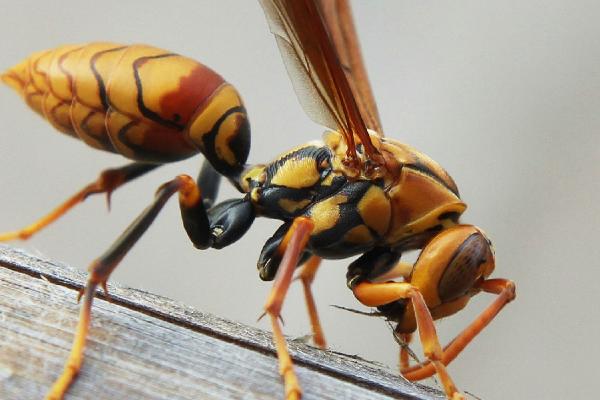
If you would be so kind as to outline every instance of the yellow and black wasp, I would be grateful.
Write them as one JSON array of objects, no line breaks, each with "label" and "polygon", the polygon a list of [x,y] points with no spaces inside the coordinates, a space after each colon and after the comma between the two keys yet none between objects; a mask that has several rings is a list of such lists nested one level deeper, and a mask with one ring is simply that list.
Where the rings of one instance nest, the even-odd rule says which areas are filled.
[{"label": "yellow and black wasp", "polygon": [[[20,93],[29,106],[60,130],[98,149],[118,153],[134,161],[125,167],[108,170],[45,217],[21,230],[0,235],[0,240],[25,239],[46,226],[93,193],[107,193],[162,164],[201,153],[207,158],[197,179],[182,174],[160,186],[154,200],[106,252],[91,264],[73,349],[65,368],[47,398],[62,398],[81,368],[95,288],[103,285],[130,248],[137,242],[172,195],[178,194],[184,228],[193,244],[200,249],[228,247],[245,234],[257,216],[281,220],[282,224],[264,245],[257,263],[261,279],[275,281],[264,310],[271,320],[287,399],[299,399],[302,392],[289,355],[278,316],[295,269],[299,266],[316,344],[325,345],[310,287],[321,260],[359,256],[348,267],[347,284],[361,304],[378,308],[379,314],[396,323],[395,334],[407,344],[418,330],[427,360],[411,366],[406,347],[401,348],[401,373],[408,379],[419,380],[437,373],[448,398],[463,398],[445,368],[515,295],[514,283],[505,279],[487,279],[495,267],[492,243],[478,227],[458,223],[466,207],[452,178],[435,161],[407,145],[384,136],[362,60],[347,1],[314,0],[260,0],[305,111],[315,121],[331,129],[321,140],[296,147],[266,164],[246,165],[250,144],[250,127],[241,96],[222,77],[202,64],[173,53],[148,46],[105,43],[65,46],[35,54],[1,76],[4,81]],[[473,295],[483,291],[499,295],[495,301],[444,349],[440,346],[433,321],[460,311]],[[221,175],[241,193],[241,198],[215,203]],[[404,251],[422,250],[414,265],[399,261]]]}]

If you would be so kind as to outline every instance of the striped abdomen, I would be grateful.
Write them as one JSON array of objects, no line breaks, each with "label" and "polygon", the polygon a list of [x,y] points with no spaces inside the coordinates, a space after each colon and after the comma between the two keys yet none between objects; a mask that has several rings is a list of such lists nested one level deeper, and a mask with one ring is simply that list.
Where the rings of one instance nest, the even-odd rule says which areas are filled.
[{"label": "striped abdomen", "polygon": [[207,67],[191,59],[156,48],[142,45],[123,46],[111,43],[91,43],[84,45],[70,45],[34,54],[2,75],[2,80],[20,93],[30,107],[40,114],[59,130],[80,139],[95,148],[118,153],[135,160],[161,163],[183,159],[201,151],[219,172],[227,176],[234,176],[240,173],[248,155],[250,140],[249,125],[242,101],[235,88],[224,81],[222,77]]}]

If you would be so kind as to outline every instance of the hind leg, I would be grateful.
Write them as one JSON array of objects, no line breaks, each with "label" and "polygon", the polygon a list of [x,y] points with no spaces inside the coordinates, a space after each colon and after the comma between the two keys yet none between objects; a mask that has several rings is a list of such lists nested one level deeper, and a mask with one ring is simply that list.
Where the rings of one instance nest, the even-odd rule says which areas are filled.
[{"label": "hind leg", "polygon": [[62,399],[66,392],[77,376],[82,366],[86,339],[91,319],[91,309],[96,288],[101,285],[106,291],[106,283],[111,274],[121,261],[154,221],[169,198],[178,192],[183,224],[190,238],[196,247],[201,248],[213,247],[218,248],[228,245],[243,235],[254,220],[254,216],[248,202],[242,200],[225,202],[223,206],[218,205],[214,207],[218,212],[209,213],[205,208],[201,190],[190,176],[181,175],[159,187],[153,201],[129,226],[105,253],[90,264],[88,280],[84,289],[79,321],[71,351],[62,373],[56,381],[48,394],[47,399]]},{"label": "hind leg", "polygon": [[18,239],[25,240],[52,223],[65,214],[76,205],[83,202],[89,195],[106,193],[108,205],[110,209],[110,201],[112,192],[124,184],[158,167],[161,164],[135,163],[131,163],[119,168],[109,169],[102,171],[97,179],[84,187],[69,198],[49,213],[33,223],[19,230],[5,233],[0,233],[0,242],[14,240]]},{"label": "hind leg", "polygon": [[326,342],[323,331],[318,314],[312,290],[312,285],[317,271],[321,263],[321,258],[313,255],[308,261],[304,263],[300,272],[297,278],[300,280],[303,286],[304,295],[313,334],[313,340],[315,344],[322,349],[326,349]]}]

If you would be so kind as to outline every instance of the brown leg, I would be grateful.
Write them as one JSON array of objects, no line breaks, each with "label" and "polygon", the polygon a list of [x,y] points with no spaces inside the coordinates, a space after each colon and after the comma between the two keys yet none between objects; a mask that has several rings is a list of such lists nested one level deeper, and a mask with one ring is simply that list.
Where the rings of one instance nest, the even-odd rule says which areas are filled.
[{"label": "brown leg", "polygon": [[[482,291],[498,295],[494,302],[490,305],[444,349],[441,360],[444,365],[447,365],[456,358],[459,353],[495,318],[505,305],[515,299],[516,295],[515,286],[512,281],[504,279],[490,279],[482,282],[478,286]],[[436,370],[434,366],[428,361],[415,365],[402,370],[403,376],[410,380],[419,380],[424,379],[434,374]]]},{"label": "brown leg", "polygon": [[[410,333],[400,333],[395,335],[396,340],[400,346],[399,359],[400,370],[407,369],[410,365],[410,357],[416,359],[415,355],[412,352],[409,347],[413,335]],[[387,282],[399,278],[408,279],[413,270],[414,266],[413,264],[400,261],[390,270],[372,280],[374,282]]]},{"label": "brown leg", "polygon": [[410,365],[410,361],[411,353],[409,349],[409,345],[412,339],[412,335],[410,332],[405,334],[399,334],[400,344],[400,349],[399,362],[401,370],[408,368]]},{"label": "brown leg", "polygon": [[[410,361],[411,357],[416,359],[415,355],[412,352],[409,347],[413,335],[410,333],[404,333],[400,334],[397,334],[397,341],[400,345],[399,360],[400,370],[407,369],[410,365]],[[384,274],[377,277],[374,281],[377,282],[385,282],[399,278],[407,279],[413,270],[414,266],[413,264],[400,261],[389,271]]]},{"label": "brown leg", "polygon": [[109,169],[102,172],[95,182],[89,184],[64,202],[48,214],[31,224],[19,230],[5,233],[0,233],[0,242],[10,241],[18,239],[25,240],[55,221],[79,203],[84,201],[87,197],[93,194],[106,193],[108,205],[110,209],[110,199],[112,192],[122,185],[146,173],[159,166],[158,164],[133,163],[119,168]]},{"label": "brown leg", "polygon": [[52,387],[46,396],[45,400],[59,400],[63,398],[67,390],[78,374],[81,368],[83,361],[83,353],[85,346],[87,334],[89,330],[91,315],[91,308],[95,291],[97,284],[88,280],[83,295],[84,300],[81,306],[78,324],[75,336],[69,357],[64,367],[63,373],[54,383]]},{"label": "brown leg", "polygon": [[312,256],[302,267],[301,271],[297,278],[301,280],[303,286],[306,303],[313,333],[313,340],[316,345],[322,349],[326,349],[326,342],[318,314],[311,287],[321,262],[321,258],[317,256]]},{"label": "brown leg", "polygon": [[62,399],[79,372],[83,362],[85,344],[91,318],[91,309],[95,290],[99,284],[104,287],[110,275],[122,259],[139,239],[152,223],[168,199],[175,193],[180,192],[180,203],[185,204],[200,201],[196,198],[198,193],[195,182],[191,177],[182,175],[163,185],[158,190],[154,200],[133,222],[104,254],[92,262],[89,268],[89,277],[83,295],[84,300],[81,306],[80,316],[71,352],[61,375],[56,381],[47,396],[48,400]]},{"label": "brown leg", "polygon": [[362,282],[355,286],[353,291],[357,299],[362,303],[370,307],[374,307],[390,303],[400,299],[410,299],[413,305],[420,338],[422,344],[425,357],[432,363],[444,388],[446,394],[449,399],[464,399],[465,397],[458,391],[441,360],[443,354],[436,331],[433,319],[425,302],[422,295],[417,288],[409,283],[401,282],[371,283],[369,282]]},{"label": "brown leg", "polygon": [[275,277],[274,284],[264,308],[266,313],[271,319],[274,340],[279,361],[279,371],[284,381],[285,395],[285,400],[298,400],[302,397],[302,392],[296,375],[293,368],[293,363],[289,354],[279,319],[283,303],[288,289],[292,280],[294,270],[298,264],[299,258],[308,241],[314,225],[310,219],[302,217],[298,217],[294,222],[284,238],[280,246],[285,252]]}]

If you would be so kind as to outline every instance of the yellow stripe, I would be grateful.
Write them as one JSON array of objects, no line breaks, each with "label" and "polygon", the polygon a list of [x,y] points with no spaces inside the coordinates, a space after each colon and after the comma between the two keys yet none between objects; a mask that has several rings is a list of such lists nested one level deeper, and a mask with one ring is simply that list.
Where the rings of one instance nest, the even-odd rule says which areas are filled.
[{"label": "yellow stripe", "polygon": [[390,224],[391,212],[391,206],[389,200],[382,189],[376,186],[372,186],[363,196],[359,202],[357,208],[360,215],[366,225],[376,231],[380,235],[385,235]]},{"label": "yellow stripe", "polygon": [[276,173],[270,182],[273,184],[295,189],[300,189],[314,186],[320,179],[320,173],[317,168],[316,161],[314,158],[306,157],[307,158],[296,159],[292,158],[287,160],[278,168]]}]

